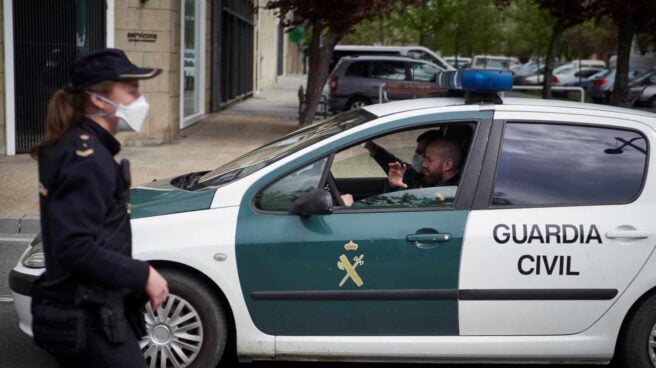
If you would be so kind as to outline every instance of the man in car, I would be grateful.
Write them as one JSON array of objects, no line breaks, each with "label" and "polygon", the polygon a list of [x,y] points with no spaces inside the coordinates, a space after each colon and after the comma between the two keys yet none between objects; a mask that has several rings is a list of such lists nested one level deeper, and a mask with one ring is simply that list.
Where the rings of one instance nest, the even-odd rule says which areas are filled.
[{"label": "man in car", "polygon": [[403,164],[397,161],[389,164],[388,185],[390,190],[409,189],[436,186],[442,186],[457,185],[459,178],[463,156],[460,144],[453,139],[446,137],[436,137],[427,144],[422,165],[423,171],[423,175],[406,175],[412,168],[408,169],[406,164]]}]

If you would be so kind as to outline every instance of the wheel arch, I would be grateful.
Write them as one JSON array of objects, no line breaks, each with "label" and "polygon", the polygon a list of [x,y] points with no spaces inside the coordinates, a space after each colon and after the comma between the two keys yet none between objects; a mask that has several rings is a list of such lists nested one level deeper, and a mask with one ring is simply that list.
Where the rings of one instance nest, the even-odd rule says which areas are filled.
[{"label": "wheel arch", "polygon": [[235,318],[230,304],[226,296],[221,287],[200,271],[192,267],[178,262],[163,260],[152,260],[148,262],[159,271],[168,270],[183,272],[196,279],[211,290],[219,300],[226,314],[226,319],[228,323],[228,332],[225,351],[222,360],[223,362],[225,359],[236,360],[236,329]]},{"label": "wheel arch", "polygon": [[617,350],[621,342],[621,337],[625,334],[627,326],[629,322],[633,317],[642,305],[649,299],[656,296],[656,286],[644,292],[638,299],[636,299],[633,303],[625,315],[623,319],[618,332],[615,340],[614,355],[617,355]]}]

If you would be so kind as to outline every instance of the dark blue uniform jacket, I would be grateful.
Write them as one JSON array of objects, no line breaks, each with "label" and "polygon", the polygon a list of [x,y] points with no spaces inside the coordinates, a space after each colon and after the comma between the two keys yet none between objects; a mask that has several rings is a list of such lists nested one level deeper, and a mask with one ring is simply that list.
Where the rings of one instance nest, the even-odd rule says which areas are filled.
[{"label": "dark blue uniform jacket", "polygon": [[126,164],[122,175],[122,165],[117,164],[113,156],[120,151],[120,144],[106,129],[86,118],[68,132],[54,144],[40,149],[39,154],[40,207],[42,232],[46,263],[46,281],[54,281],[69,275],[78,282],[106,289],[121,289],[144,290],[149,270],[148,262],[132,259],[128,196],[129,182],[129,169]]}]

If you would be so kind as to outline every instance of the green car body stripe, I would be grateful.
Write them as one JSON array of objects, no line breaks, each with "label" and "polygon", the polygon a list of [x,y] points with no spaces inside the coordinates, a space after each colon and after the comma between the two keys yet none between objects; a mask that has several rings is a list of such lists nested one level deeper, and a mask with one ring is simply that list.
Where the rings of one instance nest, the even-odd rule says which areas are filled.
[{"label": "green car body stripe", "polygon": [[[470,121],[491,119],[492,111],[433,114],[394,121],[355,133],[318,149],[296,161],[272,171],[249,188],[242,199],[239,213],[236,237],[237,264],[242,291],[250,314],[257,328],[268,334],[306,336],[350,335],[354,336],[411,335],[458,335],[458,301],[454,298],[428,298],[421,296],[437,288],[448,295],[458,292],[459,266],[462,242],[468,211],[461,210],[357,212],[305,217],[258,212],[254,207],[253,199],[257,192],[278,178],[329,153],[343,145],[392,130],[444,121]],[[448,241],[428,246],[406,241],[406,236],[427,229],[451,234]],[[310,292],[315,291],[351,296],[322,300],[302,298],[253,298],[263,293]],[[395,291],[408,297],[390,299],[360,297],[362,293],[376,294],[376,290]]]}]

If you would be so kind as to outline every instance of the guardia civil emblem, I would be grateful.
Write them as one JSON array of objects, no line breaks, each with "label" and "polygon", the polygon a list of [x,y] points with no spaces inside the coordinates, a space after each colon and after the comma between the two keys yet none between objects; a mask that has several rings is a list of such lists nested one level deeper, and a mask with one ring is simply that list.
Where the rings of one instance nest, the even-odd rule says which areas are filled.
[{"label": "guardia civil emblem", "polygon": [[[346,254],[342,254],[339,258],[337,265],[340,270],[345,271],[345,274],[338,286],[341,287],[350,279],[359,287],[365,283],[355,269],[364,264],[364,255],[354,256],[352,259],[352,264]],[[350,241],[344,245],[345,251],[357,251],[359,244]]]}]

